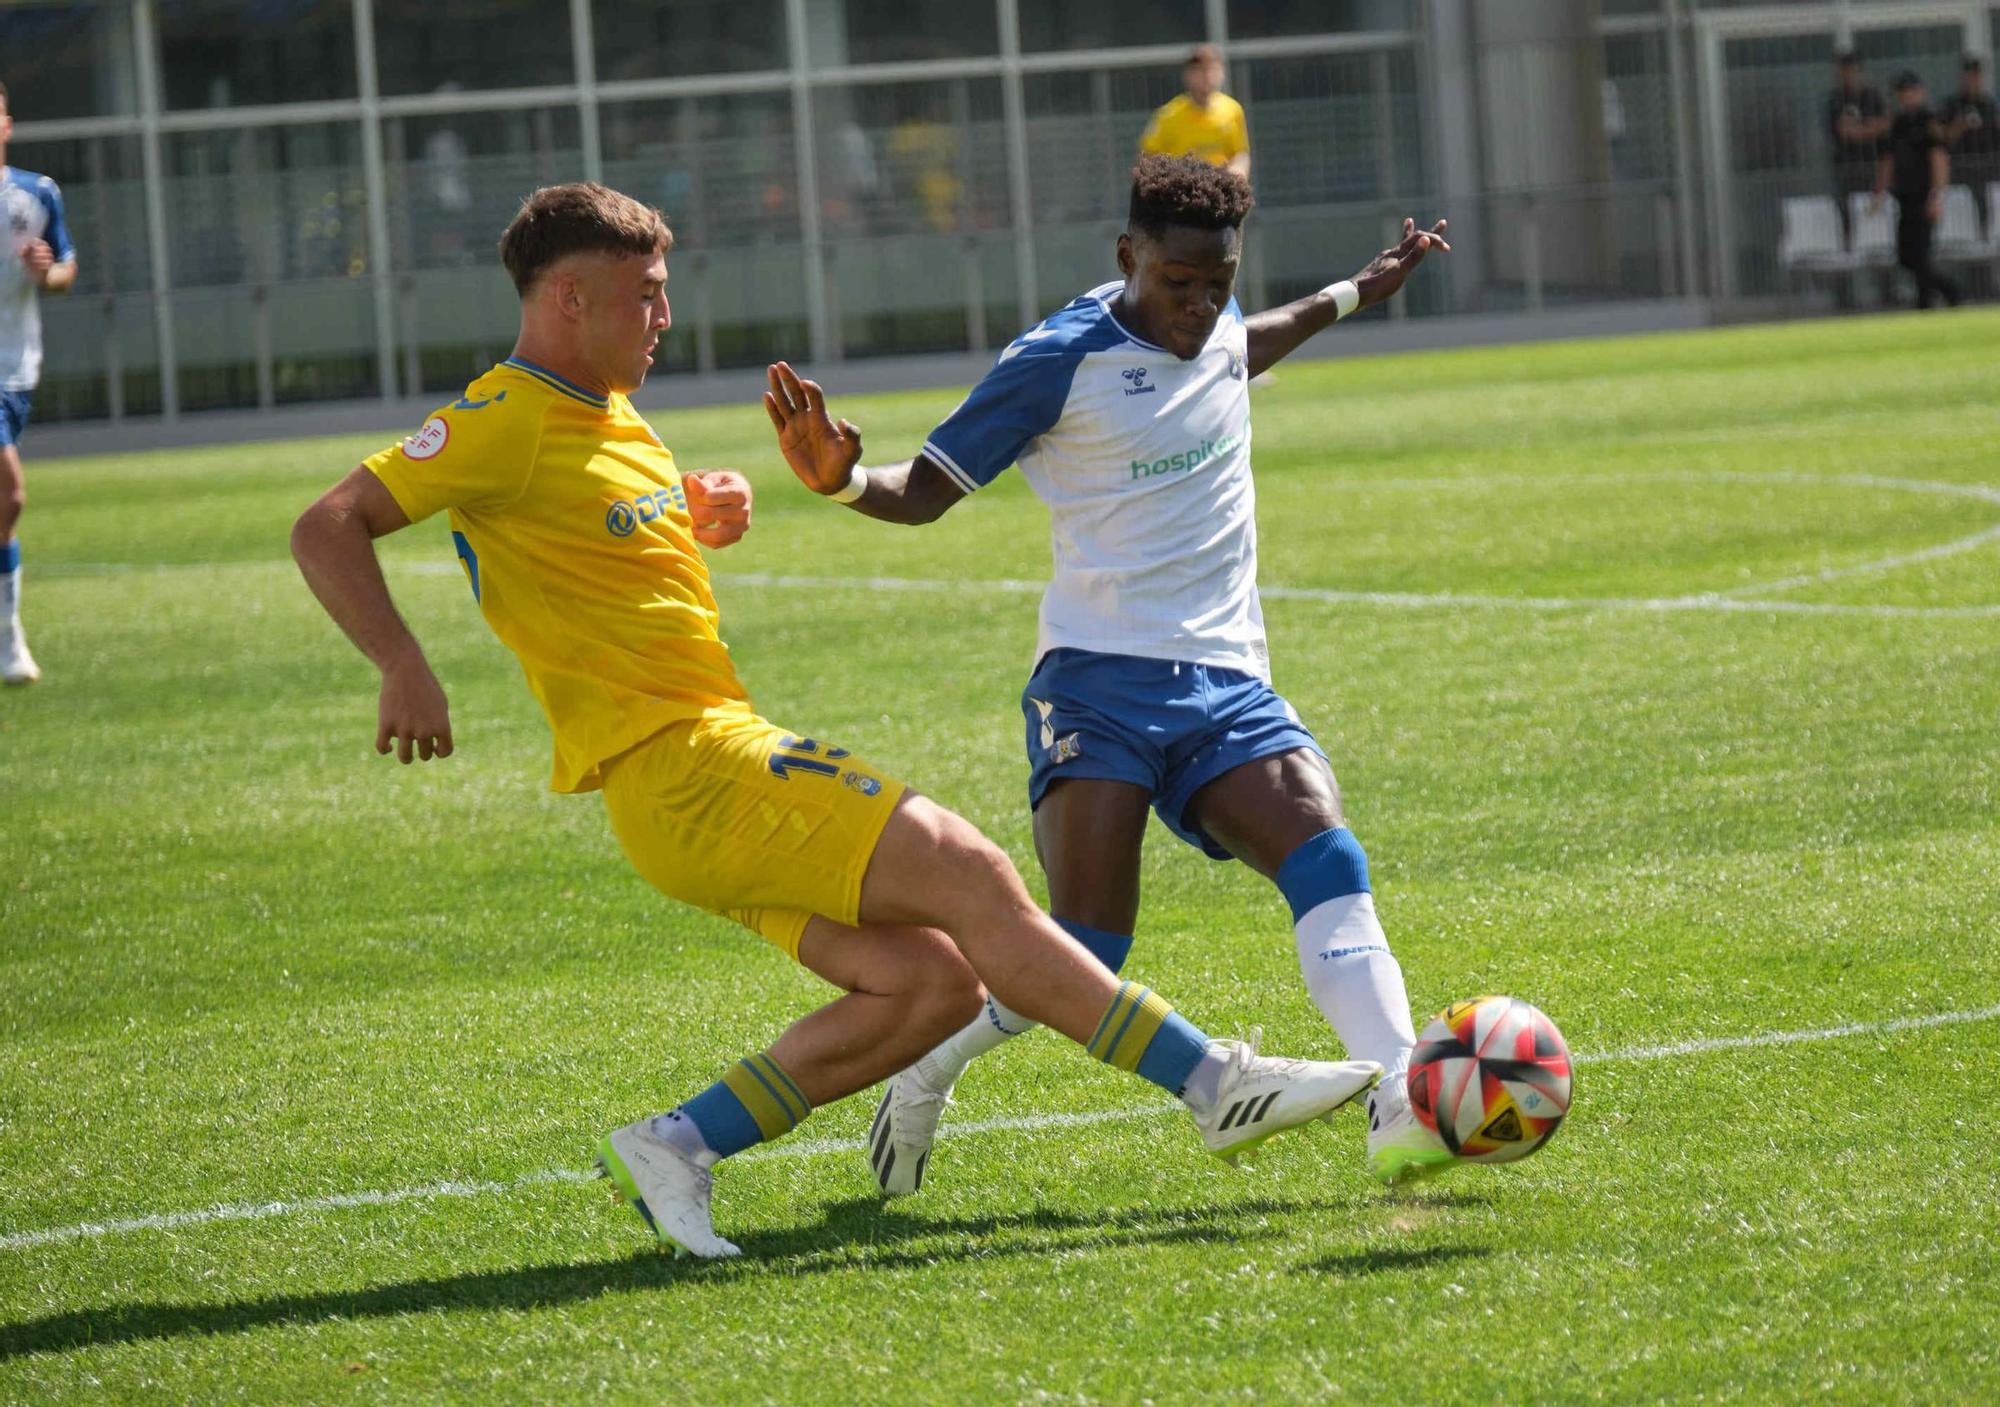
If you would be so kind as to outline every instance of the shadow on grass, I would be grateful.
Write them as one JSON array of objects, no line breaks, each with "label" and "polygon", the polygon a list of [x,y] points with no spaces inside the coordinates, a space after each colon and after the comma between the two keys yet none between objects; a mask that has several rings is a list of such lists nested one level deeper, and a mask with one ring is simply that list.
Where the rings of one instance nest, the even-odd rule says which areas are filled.
[{"label": "shadow on grass", "polygon": [[1391,1271],[1428,1269],[1454,1260],[1483,1257],[1490,1254],[1489,1248],[1461,1245],[1444,1245],[1416,1248],[1389,1247],[1333,1254],[1295,1265],[1294,1271],[1352,1278]]},{"label": "shadow on grass", "polygon": [[307,1294],[280,1295],[220,1304],[133,1303],[62,1312],[0,1327],[0,1359],[105,1344],[234,1333],[272,1325],[294,1325],[450,1310],[535,1310],[585,1302],[609,1295],[669,1288],[686,1283],[725,1284],[833,1271],[913,1269],[951,1262],[1141,1245],[1206,1244],[1237,1245],[1276,1234],[1242,1224],[1258,1217],[1336,1211],[1344,1204],[1255,1198],[1215,1207],[1139,1208],[1086,1214],[1049,1209],[957,1218],[920,1218],[888,1209],[876,1198],[857,1198],[828,1205],[817,1224],[744,1234],[741,1259],[713,1262],[673,1258],[648,1248],[635,1255],[576,1264],[546,1264]]}]

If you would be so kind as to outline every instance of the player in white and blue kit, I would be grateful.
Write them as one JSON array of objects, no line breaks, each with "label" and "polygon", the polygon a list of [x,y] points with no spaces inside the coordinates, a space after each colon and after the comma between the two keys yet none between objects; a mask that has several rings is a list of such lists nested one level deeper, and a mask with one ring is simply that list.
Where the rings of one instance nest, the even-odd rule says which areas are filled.
[{"label": "player in white and blue kit", "polygon": [[66,293],[74,284],[77,268],[74,249],[64,222],[60,193],[53,179],[6,165],[6,146],[13,127],[5,86],[0,84],[0,213],[4,215],[8,243],[0,255],[0,680],[9,685],[27,684],[40,678],[40,670],[27,647],[19,616],[21,552],[15,535],[25,502],[24,476],[18,444],[29,417],[31,395],[39,380],[42,356],[38,292]]},{"label": "player in white and blue kit", "polygon": [[[1246,318],[1232,296],[1251,193],[1243,177],[1190,158],[1146,157],[1135,167],[1129,223],[1116,245],[1122,279],[1091,290],[1017,339],[907,464],[862,468],[859,430],[828,415],[820,388],[777,363],[766,403],[788,462],[808,486],[886,522],[927,523],[1016,463],[1052,514],[1054,573],[1042,604],[1037,662],[1023,695],[1036,846],[1050,885],[1050,913],[1114,972],[1125,962],[1138,912],[1140,848],[1150,806],[1174,833],[1216,859],[1240,858],[1274,880],[1291,905],[1305,984],[1353,1058],[1379,1062],[1387,1072],[1370,1107],[1369,1167],[1389,1183],[1439,1167],[1450,1155],[1409,1113],[1404,1076],[1415,1039],[1403,978],[1374,911],[1364,851],[1344,823],[1337,785],[1323,750],[1271,684],[1258,588],[1248,381],[1344,314],[1391,297],[1444,231],[1414,229],[1355,276],[1308,298]],[[917,1190],[946,1097],[970,1059],[1032,1025],[990,998],[973,1023],[888,1083],[868,1145],[878,1183],[891,1195]]]}]

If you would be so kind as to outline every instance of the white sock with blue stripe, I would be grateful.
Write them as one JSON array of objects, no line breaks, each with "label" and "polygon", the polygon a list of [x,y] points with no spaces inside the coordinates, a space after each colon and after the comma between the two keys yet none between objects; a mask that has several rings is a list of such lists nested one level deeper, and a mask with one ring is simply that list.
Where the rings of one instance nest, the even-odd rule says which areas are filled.
[{"label": "white sock with blue stripe", "polygon": [[1308,991],[1353,1058],[1374,1061],[1385,1067],[1384,1089],[1400,1089],[1415,1038],[1405,981],[1374,910],[1364,852],[1352,833],[1343,827],[1320,833],[1300,846],[1281,866],[1277,880],[1293,910],[1300,963]]},{"label": "white sock with blue stripe", "polygon": [[11,631],[19,626],[19,593],[21,554],[18,541],[11,541],[0,546],[0,629]]},{"label": "white sock with blue stripe", "polygon": [[[1036,1028],[1036,1022],[1009,1009],[989,994],[980,1010],[965,1027],[947,1039],[912,1067],[917,1077],[934,1090],[949,1091],[971,1061],[1015,1036]],[[1056,916],[1055,921],[1114,974],[1120,970],[1134,942],[1130,935],[1112,934]]]}]

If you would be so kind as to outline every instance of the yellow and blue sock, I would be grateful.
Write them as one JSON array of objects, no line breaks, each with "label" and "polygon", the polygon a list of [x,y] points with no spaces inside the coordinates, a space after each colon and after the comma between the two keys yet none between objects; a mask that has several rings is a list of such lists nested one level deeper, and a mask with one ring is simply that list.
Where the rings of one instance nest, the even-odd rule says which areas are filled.
[{"label": "yellow and blue sock", "polygon": [[[948,1090],[973,1059],[988,1052],[1013,1037],[1033,1029],[1038,1023],[1007,1008],[990,995],[970,1022],[921,1059],[915,1068],[919,1078],[936,1090]],[[1122,967],[1134,944],[1133,935],[1113,933],[1054,915],[1055,922],[1115,975]]]},{"label": "yellow and blue sock", "polygon": [[1123,982],[1085,1048],[1097,1059],[1138,1075],[1179,1097],[1210,1046],[1208,1037],[1175,1011],[1166,1000],[1138,982]]},{"label": "yellow and blue sock", "polygon": [[653,1132],[703,1167],[789,1132],[811,1113],[811,1103],[766,1051],[741,1059],[714,1084],[669,1113],[653,1120]]}]

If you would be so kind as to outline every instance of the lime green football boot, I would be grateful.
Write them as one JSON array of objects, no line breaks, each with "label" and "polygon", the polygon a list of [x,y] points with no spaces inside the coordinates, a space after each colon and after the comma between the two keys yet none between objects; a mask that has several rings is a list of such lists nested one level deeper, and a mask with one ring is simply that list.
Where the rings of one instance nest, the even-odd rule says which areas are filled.
[{"label": "lime green football boot", "polygon": [[1367,1146],[1367,1161],[1371,1175],[1387,1186],[1405,1185],[1434,1175],[1457,1160],[1436,1133],[1425,1127],[1412,1111],[1400,1079],[1392,1089],[1387,1081],[1368,1098],[1370,1129]]}]

